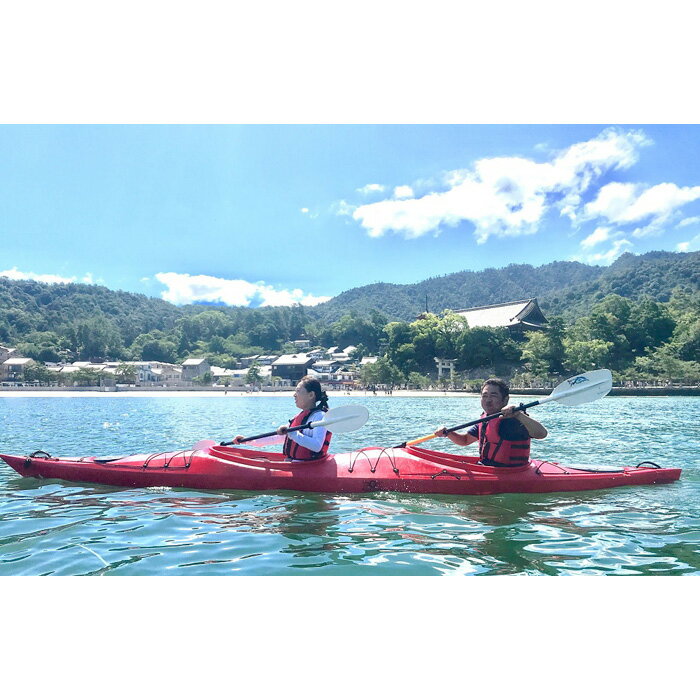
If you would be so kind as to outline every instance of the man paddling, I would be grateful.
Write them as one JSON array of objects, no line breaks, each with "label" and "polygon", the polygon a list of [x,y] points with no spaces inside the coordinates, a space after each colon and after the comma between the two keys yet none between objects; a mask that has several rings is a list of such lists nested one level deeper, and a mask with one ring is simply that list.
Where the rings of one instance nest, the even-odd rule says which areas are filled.
[{"label": "man paddling", "polygon": [[509,386],[502,380],[493,378],[485,381],[481,389],[481,405],[485,416],[501,412],[501,417],[473,426],[465,433],[450,432],[443,426],[434,431],[437,436],[447,437],[457,445],[464,446],[479,441],[480,461],[483,465],[502,467],[514,467],[526,465],[529,461],[531,439],[544,439],[548,434],[546,428],[514,405],[508,405],[509,397]]}]

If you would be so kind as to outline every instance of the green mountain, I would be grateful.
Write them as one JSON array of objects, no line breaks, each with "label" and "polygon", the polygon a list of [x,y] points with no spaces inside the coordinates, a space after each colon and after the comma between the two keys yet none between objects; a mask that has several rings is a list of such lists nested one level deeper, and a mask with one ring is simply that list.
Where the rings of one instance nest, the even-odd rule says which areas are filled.
[{"label": "green mountain", "polygon": [[688,253],[676,253],[660,251],[655,251],[639,256],[627,252],[606,268],[602,268],[598,278],[581,283],[568,285],[557,292],[550,292],[540,298],[542,308],[550,313],[560,314],[567,318],[573,318],[588,313],[593,305],[609,294],[617,294],[623,297],[635,300],[648,296],[659,302],[668,302],[674,288],[683,287],[690,291],[698,291],[700,287],[700,252]]},{"label": "green mountain", "polygon": [[[625,254],[609,267],[591,266],[576,262],[555,262],[538,267],[516,264],[476,272],[464,271],[405,285],[379,283],[351,289],[316,307],[243,308],[194,305],[179,307],[159,299],[85,284],[49,284],[32,281],[15,281],[0,277],[0,344],[22,343],[31,334],[55,333],[67,338],[71,347],[88,344],[86,338],[100,328],[113,337],[104,340],[105,347],[129,347],[138,336],[156,333],[155,341],[167,339],[176,344],[181,355],[195,348],[198,340],[210,341],[213,337],[228,338],[238,333],[244,334],[235,342],[271,349],[296,338],[312,324],[318,338],[334,323],[351,312],[361,317],[369,317],[371,311],[379,311],[389,321],[411,321],[426,309],[438,313],[445,309],[460,309],[537,297],[546,315],[558,314],[570,319],[586,314],[595,303],[611,292],[635,300],[648,296],[660,301],[668,301],[674,288],[681,286],[692,292],[700,289],[700,252],[688,253],[654,252],[639,256]],[[57,344],[53,338],[32,338],[33,343]]]},{"label": "green mountain", "polygon": [[537,297],[545,313],[574,317],[586,312],[608,293],[615,293],[635,300],[648,295],[659,301],[668,301],[674,287],[683,285],[695,290],[700,289],[700,253],[652,252],[638,257],[627,252],[609,267],[591,266],[576,262],[554,262],[538,267],[525,264],[512,264],[500,269],[490,268],[479,272],[465,271],[428,279],[418,283],[405,285],[387,284],[374,284],[351,289],[308,312],[326,322],[333,322],[350,310],[366,316],[371,309],[377,309],[392,320],[410,321],[426,309],[437,314],[445,309],[461,309]]},{"label": "green mountain", "polygon": [[130,344],[137,335],[154,330],[166,330],[171,328],[184,313],[182,309],[162,300],[122,291],[113,291],[101,286],[74,283],[64,284],[50,284],[33,281],[13,281],[0,276],[0,342],[16,342],[29,333],[38,332],[60,332],[78,322],[95,317],[110,319],[118,327],[125,343]]}]

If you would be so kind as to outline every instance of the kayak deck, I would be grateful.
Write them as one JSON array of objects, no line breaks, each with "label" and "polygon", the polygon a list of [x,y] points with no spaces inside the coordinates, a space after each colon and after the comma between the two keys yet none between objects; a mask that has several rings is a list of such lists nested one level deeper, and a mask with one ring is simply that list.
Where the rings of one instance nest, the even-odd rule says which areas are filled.
[{"label": "kayak deck", "polygon": [[234,447],[213,446],[203,450],[186,450],[112,457],[54,458],[41,451],[27,456],[0,455],[2,459],[23,476],[100,483],[117,486],[136,487],[160,486],[218,490],[289,490],[329,493],[362,493],[380,491],[466,495],[484,495],[502,493],[536,493],[603,489],[620,486],[670,483],[680,478],[681,469],[660,467],[650,462],[621,467],[603,467],[595,465],[567,465],[556,462],[535,459],[523,467],[491,467],[479,464],[476,457],[437,452],[417,447],[397,448],[370,447],[307,462],[290,462],[281,454]]}]

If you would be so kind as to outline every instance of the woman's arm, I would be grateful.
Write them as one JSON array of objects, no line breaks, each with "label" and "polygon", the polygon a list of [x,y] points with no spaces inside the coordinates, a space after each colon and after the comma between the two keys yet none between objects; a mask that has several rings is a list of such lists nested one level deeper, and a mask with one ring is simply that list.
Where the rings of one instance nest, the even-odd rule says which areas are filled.
[{"label": "woman's arm", "polygon": [[237,436],[233,439],[237,444],[241,444],[245,446],[259,447],[263,446],[267,446],[277,444],[284,442],[284,435],[276,435],[270,436],[263,438],[259,438],[255,440],[243,443],[237,442],[238,438],[242,438],[244,436]]},{"label": "woman's arm", "polygon": [[300,431],[289,432],[288,437],[298,444],[314,452],[320,452],[323,446],[327,432],[326,428],[318,425],[317,427]]}]

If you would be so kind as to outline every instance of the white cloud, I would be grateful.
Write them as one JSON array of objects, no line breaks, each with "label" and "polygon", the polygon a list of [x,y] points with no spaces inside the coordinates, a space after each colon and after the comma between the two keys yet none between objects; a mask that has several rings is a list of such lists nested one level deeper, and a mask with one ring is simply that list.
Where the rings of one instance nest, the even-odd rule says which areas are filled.
[{"label": "white cloud", "polygon": [[581,247],[587,249],[595,246],[609,239],[610,235],[610,228],[598,227],[586,238],[581,243]]},{"label": "white cloud", "polygon": [[352,217],[363,226],[371,237],[380,237],[390,232],[399,233],[408,238],[415,238],[431,232],[437,233],[443,226],[456,226],[464,221],[473,222],[478,242],[483,243],[491,236],[514,236],[535,233],[546,212],[554,210],[575,219],[580,208],[582,196],[598,177],[609,171],[630,167],[637,160],[639,149],[651,142],[639,131],[623,131],[611,128],[589,141],[576,144],[552,156],[548,162],[538,162],[520,157],[501,157],[478,160],[471,170],[457,170],[446,173],[443,179],[445,189],[409,199],[388,199],[355,207]]},{"label": "white cloud", "polygon": [[222,303],[232,306],[287,306],[298,303],[311,306],[327,301],[332,297],[323,297],[306,294],[301,289],[285,290],[277,290],[263,282],[251,283],[245,280],[233,280],[204,275],[195,275],[169,272],[171,273],[156,273],[155,278],[168,289],[161,294],[163,299],[175,304],[187,304],[199,302],[209,302]]},{"label": "white cloud", "polygon": [[666,218],[678,208],[690,202],[700,199],[700,186],[692,187],[679,187],[672,183],[663,183],[649,188],[643,192],[626,213],[627,218],[632,221],[639,221],[647,217],[661,217]]},{"label": "white cloud", "polygon": [[700,222],[700,216],[696,216],[694,217],[684,218],[677,224],[677,228],[679,228],[695,224]]},{"label": "white cloud", "polygon": [[659,219],[654,219],[647,225],[635,228],[631,233],[632,236],[636,238],[641,238],[655,236],[662,234],[664,231],[664,225],[667,221],[664,217]]},{"label": "white cloud", "polygon": [[[596,198],[585,206],[584,215],[588,218],[601,217],[615,224],[640,224],[646,221],[647,223],[634,229],[631,235],[639,238],[661,233],[664,225],[668,223],[682,206],[700,198],[700,187],[680,187],[673,183],[663,183],[649,187],[639,184],[612,182],[601,188]],[[691,219],[684,219],[689,223],[693,223]]]},{"label": "white cloud", "polygon": [[0,275],[13,280],[32,280],[47,283],[51,283],[55,284],[62,283],[71,283],[79,281],[85,284],[95,284],[92,273],[86,273],[80,281],[77,277],[64,277],[52,274],[39,274],[31,272],[24,272],[20,271],[15,267],[9,270],[0,271]]},{"label": "white cloud", "polygon": [[334,210],[337,215],[342,216],[352,216],[354,211],[355,211],[356,207],[350,204],[344,200],[340,200],[340,201],[332,206],[331,209]]},{"label": "white cloud", "polygon": [[304,207],[300,209],[301,213],[308,216],[310,219],[314,219],[318,218],[318,213],[312,213],[309,208],[305,207]]},{"label": "white cloud", "polygon": [[599,190],[596,198],[584,206],[584,217],[589,218],[602,217],[606,218],[610,221],[619,221],[624,212],[630,208],[636,197],[637,186],[632,183],[625,183],[613,182],[604,186]]},{"label": "white cloud", "polygon": [[603,253],[599,253],[586,256],[583,261],[593,264],[601,263],[605,265],[611,263],[630,248],[634,247],[632,243],[625,239],[618,239],[612,243],[612,245],[609,250]]},{"label": "white cloud", "polygon": [[402,185],[394,188],[394,198],[399,199],[411,198],[414,197],[414,192],[413,188],[407,185]]},{"label": "white cloud", "polygon": [[358,192],[364,195],[375,193],[381,193],[385,191],[386,187],[380,184],[368,184],[363,187],[357,189]]},{"label": "white cloud", "polygon": [[677,250],[680,252],[691,252],[700,251],[700,233],[692,239],[688,241],[679,243],[677,246]]}]

